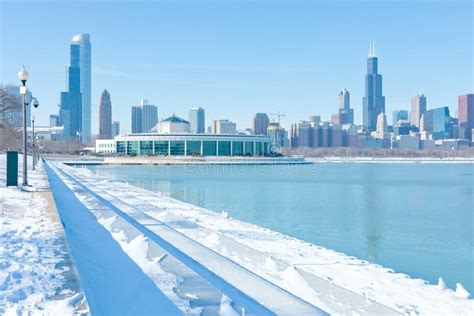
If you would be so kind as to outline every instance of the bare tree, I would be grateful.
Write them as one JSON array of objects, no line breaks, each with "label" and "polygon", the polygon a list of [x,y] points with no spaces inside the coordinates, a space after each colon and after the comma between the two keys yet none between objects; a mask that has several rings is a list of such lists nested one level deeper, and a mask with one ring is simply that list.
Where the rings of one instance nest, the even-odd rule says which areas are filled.
[{"label": "bare tree", "polygon": [[14,111],[19,111],[20,103],[18,96],[7,92],[4,88],[0,88],[0,151],[11,149],[19,149],[21,146],[21,134],[17,127],[9,119],[10,115],[8,115]]}]

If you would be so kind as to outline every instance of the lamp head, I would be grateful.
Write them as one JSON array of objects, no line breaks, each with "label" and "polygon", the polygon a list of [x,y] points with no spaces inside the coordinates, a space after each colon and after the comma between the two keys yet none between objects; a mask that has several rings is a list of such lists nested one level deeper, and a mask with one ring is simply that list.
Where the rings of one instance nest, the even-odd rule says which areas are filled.
[{"label": "lamp head", "polygon": [[34,98],[33,102],[33,106],[36,108],[38,108],[39,104],[38,100],[35,98]]},{"label": "lamp head", "polygon": [[18,77],[21,82],[25,85],[27,80],[28,80],[29,75],[27,70],[26,69],[24,64],[18,73]]}]

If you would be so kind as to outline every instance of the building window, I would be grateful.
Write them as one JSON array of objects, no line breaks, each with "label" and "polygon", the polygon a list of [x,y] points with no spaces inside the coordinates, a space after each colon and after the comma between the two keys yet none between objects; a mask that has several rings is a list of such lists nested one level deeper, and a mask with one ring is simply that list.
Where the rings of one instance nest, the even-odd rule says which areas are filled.
[{"label": "building window", "polygon": [[143,155],[149,155],[153,154],[153,142],[151,141],[141,141],[140,144],[140,154]]},{"label": "building window", "polygon": [[243,142],[239,141],[236,141],[232,142],[232,155],[235,156],[242,156],[243,154]]},{"label": "building window", "polygon": [[155,155],[168,155],[169,145],[168,141],[155,141]]},{"label": "building window", "polygon": [[216,142],[214,141],[204,141],[203,144],[203,156],[215,156],[216,154]]},{"label": "building window", "polygon": [[249,156],[255,155],[254,154],[254,142],[245,142],[244,155]]},{"label": "building window", "polygon": [[200,155],[201,153],[201,142],[199,141],[187,141],[186,148],[186,155],[191,155],[189,156],[196,155]]},{"label": "building window", "polygon": [[219,141],[218,150],[218,155],[221,156],[230,156],[231,152],[230,147],[231,142],[229,141]]},{"label": "building window", "polygon": [[139,153],[139,141],[128,141],[127,144],[127,151],[128,155],[138,155]]},{"label": "building window", "polygon": [[170,144],[170,154],[173,155],[184,155],[185,153],[185,142],[183,141],[171,141]]},{"label": "building window", "polygon": [[263,155],[263,147],[261,142],[256,142],[256,151],[255,155],[259,156]]},{"label": "building window", "polygon": [[126,143],[123,141],[117,141],[117,153],[120,154],[126,154]]}]

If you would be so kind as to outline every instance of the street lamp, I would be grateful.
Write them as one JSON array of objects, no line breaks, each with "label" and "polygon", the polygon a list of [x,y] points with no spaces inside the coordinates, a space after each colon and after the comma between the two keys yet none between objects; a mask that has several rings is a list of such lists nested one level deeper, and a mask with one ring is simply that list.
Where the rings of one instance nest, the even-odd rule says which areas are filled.
[{"label": "street lamp", "polygon": [[26,109],[27,105],[32,101],[35,108],[39,106],[39,102],[38,102],[35,97],[34,102],[31,98],[31,95],[28,94],[27,91],[26,83],[29,78],[29,74],[24,65],[23,65],[18,73],[18,77],[22,84],[20,88],[20,93],[22,96],[22,103],[23,125],[23,179],[22,186],[28,186],[27,175],[27,130]]}]

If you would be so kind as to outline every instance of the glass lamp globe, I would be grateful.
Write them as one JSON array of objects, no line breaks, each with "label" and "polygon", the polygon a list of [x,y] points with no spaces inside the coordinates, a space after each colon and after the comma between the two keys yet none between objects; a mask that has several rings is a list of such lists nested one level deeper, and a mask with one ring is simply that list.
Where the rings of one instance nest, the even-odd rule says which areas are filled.
[{"label": "glass lamp globe", "polygon": [[25,82],[28,80],[28,72],[25,67],[24,64],[18,73],[18,76],[20,81]]}]

